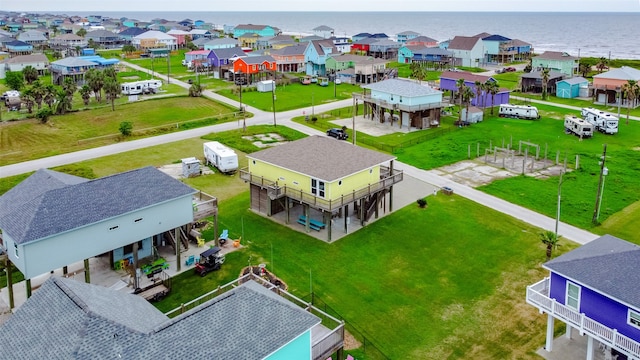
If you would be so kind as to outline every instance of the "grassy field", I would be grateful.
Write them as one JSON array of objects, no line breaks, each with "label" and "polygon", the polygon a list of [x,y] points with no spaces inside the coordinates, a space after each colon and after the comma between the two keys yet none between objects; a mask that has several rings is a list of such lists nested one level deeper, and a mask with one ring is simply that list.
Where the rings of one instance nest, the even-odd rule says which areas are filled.
[{"label": "grassy field", "polygon": [[[114,112],[109,106],[87,111],[74,112],[52,118],[47,124],[42,124],[34,119],[0,124],[0,165],[4,165],[49,156],[110,144],[122,140],[119,136],[119,124],[123,121],[132,121],[134,131],[139,131],[140,136],[148,136],[176,130],[176,124],[191,121],[197,121],[199,125],[212,124],[233,119],[233,109],[203,98],[175,97],[159,100],[143,101],[119,105]],[[195,126],[195,124],[183,124],[182,128]]]},{"label": "grassy field", "polygon": [[[294,84],[277,86],[276,91],[275,107],[277,112],[318,105],[329,102],[351,98],[353,92],[363,92],[359,85],[341,84],[336,86],[336,95],[334,98],[334,87],[332,82],[330,86],[324,87],[314,84],[308,85]],[[258,92],[254,90],[252,91],[243,91],[242,98],[242,102],[247,105],[266,111],[273,111],[273,101],[271,92]],[[220,94],[234,100],[238,101],[239,97],[234,89],[228,89],[217,92]]]}]

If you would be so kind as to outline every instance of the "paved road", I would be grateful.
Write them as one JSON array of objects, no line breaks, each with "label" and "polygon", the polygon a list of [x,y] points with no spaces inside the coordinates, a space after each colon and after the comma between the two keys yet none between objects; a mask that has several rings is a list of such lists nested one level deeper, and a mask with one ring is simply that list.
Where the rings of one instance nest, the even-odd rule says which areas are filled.
[{"label": "paved road", "polygon": [[[235,129],[242,125],[235,122],[231,122],[143,139],[115,144],[21,163],[0,167],[0,178],[34,171],[40,168],[48,168],[143,148],[177,141],[202,136],[210,133]],[[441,187],[447,186],[452,188],[456,194],[546,230],[555,231],[555,219],[543,215],[479,191],[467,186],[455,183],[442,177],[421,169],[396,161],[395,167],[416,178],[426,183]],[[309,135],[322,135],[322,132],[291,121],[292,117],[301,116],[303,111],[310,115],[312,108],[306,108],[276,113],[276,123],[299,131]],[[564,223],[559,223],[558,233],[565,238],[581,244],[597,239],[597,235]],[[246,119],[247,125],[268,124],[273,124],[273,113],[247,107],[247,111],[254,113],[254,117]],[[352,105],[352,100],[348,99],[325,104],[317,105],[313,108],[318,113]],[[204,96],[239,108],[239,103],[209,91],[204,91]],[[172,83],[177,84],[185,88],[189,88],[190,84],[171,78]],[[126,64],[141,71],[149,71],[133,64]],[[161,73],[155,76],[162,77]]]}]

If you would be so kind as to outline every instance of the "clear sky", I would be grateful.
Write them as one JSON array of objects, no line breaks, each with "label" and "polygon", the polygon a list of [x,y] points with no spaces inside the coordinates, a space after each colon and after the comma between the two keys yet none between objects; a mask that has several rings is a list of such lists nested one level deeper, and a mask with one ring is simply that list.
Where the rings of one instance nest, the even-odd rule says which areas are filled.
[{"label": "clear sky", "polygon": [[259,0],[232,1],[192,0],[185,1],[165,0],[105,0],[26,0],[20,1],[2,0],[0,10],[32,12],[97,11],[191,11],[346,11],[533,11],[550,12],[573,11],[608,12],[640,12],[640,0],[394,0],[325,0],[312,2],[303,0],[275,0],[271,1]]}]

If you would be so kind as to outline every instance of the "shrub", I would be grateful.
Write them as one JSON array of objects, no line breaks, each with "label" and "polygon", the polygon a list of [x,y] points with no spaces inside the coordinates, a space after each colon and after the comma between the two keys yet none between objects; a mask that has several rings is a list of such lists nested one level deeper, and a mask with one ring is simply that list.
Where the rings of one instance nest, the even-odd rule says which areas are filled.
[{"label": "shrub", "polygon": [[119,128],[120,133],[124,136],[130,136],[132,133],[133,125],[132,123],[128,121],[123,121],[125,122],[121,122]]},{"label": "shrub", "polygon": [[427,205],[427,200],[425,198],[421,198],[417,200],[417,204],[418,204],[420,208],[425,208]]}]

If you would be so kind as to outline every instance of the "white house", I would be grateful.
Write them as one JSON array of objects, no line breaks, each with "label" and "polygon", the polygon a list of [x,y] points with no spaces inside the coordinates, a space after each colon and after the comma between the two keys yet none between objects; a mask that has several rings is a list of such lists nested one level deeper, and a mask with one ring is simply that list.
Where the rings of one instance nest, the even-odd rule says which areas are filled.
[{"label": "white house", "polygon": [[448,50],[453,53],[454,62],[454,66],[474,67],[479,66],[483,58],[483,43],[481,37],[475,37],[455,36],[449,43]]},{"label": "white house", "polygon": [[160,31],[151,30],[133,37],[132,40],[132,45],[140,49],[156,48],[161,47],[165,47],[171,50],[177,49],[177,38],[173,36],[167,34]]},{"label": "white house", "polygon": [[40,75],[44,74],[47,70],[49,66],[49,62],[47,58],[44,54],[38,53],[40,54],[23,55],[10,58],[0,61],[0,79],[6,78],[6,71],[21,71],[27,66],[31,66],[37,70]]}]

